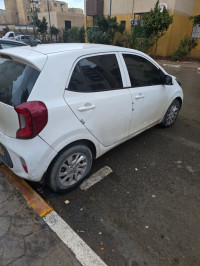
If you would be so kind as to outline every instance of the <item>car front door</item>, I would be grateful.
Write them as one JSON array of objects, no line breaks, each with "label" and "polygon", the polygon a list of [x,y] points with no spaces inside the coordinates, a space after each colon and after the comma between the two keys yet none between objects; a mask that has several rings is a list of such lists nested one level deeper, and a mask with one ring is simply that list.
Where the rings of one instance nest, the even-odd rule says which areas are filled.
[{"label": "car front door", "polygon": [[155,66],[152,62],[141,56],[133,54],[125,54],[123,53],[121,54],[125,69],[127,70],[127,79],[129,83],[132,100],[132,109],[133,109],[130,129],[129,134],[131,135],[143,130],[159,121],[162,117],[165,109],[168,91],[165,85],[163,85],[163,75],[160,69]]},{"label": "car front door", "polygon": [[65,100],[79,120],[80,120],[94,137],[104,146],[108,147],[127,138],[131,121],[131,111],[132,113],[131,105],[132,104],[130,90],[123,88],[124,79],[123,70],[120,65],[119,67],[117,56],[119,55],[112,53],[114,54],[104,54],[84,57],[77,62],[75,64],[69,83],[65,92]]}]

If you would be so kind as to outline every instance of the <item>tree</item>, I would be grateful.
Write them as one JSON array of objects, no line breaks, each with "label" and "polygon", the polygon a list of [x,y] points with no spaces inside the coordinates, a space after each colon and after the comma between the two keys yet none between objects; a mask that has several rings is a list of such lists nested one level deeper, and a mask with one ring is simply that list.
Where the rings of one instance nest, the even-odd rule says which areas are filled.
[{"label": "tree", "polygon": [[126,34],[126,46],[133,49],[139,50],[143,52],[147,52],[148,48],[154,44],[154,42],[150,40],[146,33],[145,28],[142,26],[134,26],[131,30],[131,32]]},{"label": "tree", "polygon": [[172,56],[173,59],[178,60],[189,55],[193,48],[194,50],[195,48],[198,44],[196,40],[194,39],[185,37],[184,39],[180,41],[178,48],[177,48]]},{"label": "tree", "polygon": [[38,32],[39,32],[43,35],[43,39],[46,39],[46,35],[48,26],[47,27],[48,24],[45,17],[44,16],[41,22],[38,18],[37,24],[38,22],[37,28],[38,26]]},{"label": "tree", "polygon": [[72,27],[72,28],[67,30],[66,32],[65,30],[63,37],[63,41],[67,43],[84,43],[85,41],[85,32],[84,27],[79,28],[77,27]]},{"label": "tree", "polygon": [[51,35],[55,35],[56,37],[56,43],[57,41],[57,36],[59,32],[59,30],[60,29],[56,28],[53,24],[50,29],[50,31]]},{"label": "tree", "polygon": [[109,15],[107,18],[103,16],[97,15],[95,17],[94,23],[94,27],[91,27],[87,29],[87,37],[89,42],[92,43],[108,44],[112,44],[114,40],[115,34],[116,33],[118,32],[123,33],[124,30],[122,26],[117,23],[117,18],[115,17],[111,18]]},{"label": "tree", "polygon": [[39,10],[38,8],[35,8],[33,12],[33,17],[32,15],[33,22],[34,36],[37,37],[37,32],[38,26],[39,26],[41,22],[38,18],[38,14]]},{"label": "tree", "polygon": [[154,9],[151,9],[150,13],[146,14],[143,19],[143,24],[145,31],[147,35],[155,44],[155,54],[157,50],[157,48],[158,40],[163,36],[164,36],[170,25],[173,21],[173,16],[170,16],[168,10],[164,7],[162,11],[161,12],[161,8],[159,6],[159,0],[158,0],[155,5]]}]

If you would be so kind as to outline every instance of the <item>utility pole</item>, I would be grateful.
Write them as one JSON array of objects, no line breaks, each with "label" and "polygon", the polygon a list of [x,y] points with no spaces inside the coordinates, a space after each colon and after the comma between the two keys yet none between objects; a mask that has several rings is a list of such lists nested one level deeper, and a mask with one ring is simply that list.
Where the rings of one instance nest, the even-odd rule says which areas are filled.
[{"label": "utility pole", "polygon": [[134,7],[135,0],[133,0],[132,9],[132,18],[133,20]]},{"label": "utility pole", "polygon": [[110,0],[110,17],[112,13],[112,0]]},{"label": "utility pole", "polygon": [[48,11],[49,19],[49,30],[51,42],[52,42],[52,38],[51,29],[51,22],[50,13],[49,4],[49,0],[47,0]]}]

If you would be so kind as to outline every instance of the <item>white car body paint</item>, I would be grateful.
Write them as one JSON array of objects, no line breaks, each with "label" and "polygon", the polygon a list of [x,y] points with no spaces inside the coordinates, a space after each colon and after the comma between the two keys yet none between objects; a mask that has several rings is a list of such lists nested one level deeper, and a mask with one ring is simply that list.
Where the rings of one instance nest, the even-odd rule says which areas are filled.
[{"label": "white car body paint", "polygon": [[[48,112],[48,123],[35,139],[23,140],[16,139],[16,132],[19,128],[18,116],[13,107],[0,102],[0,141],[7,149],[14,165],[12,171],[24,178],[36,181],[39,181],[48,168],[51,162],[59,152],[67,146],[76,141],[85,140],[92,142],[96,149],[96,158],[97,158],[114,147],[138,134],[148,128],[162,121],[164,115],[167,109],[173,100],[178,97],[183,98],[183,92],[173,76],[173,85],[169,86],[165,85],[150,86],[150,87],[131,88],[128,72],[121,53],[137,55],[143,57],[159,68],[167,75],[166,71],[148,56],[138,51],[112,46],[84,44],[51,44],[47,45],[40,45],[36,47],[30,47],[26,46],[12,49],[2,50],[0,54],[9,56],[14,60],[26,64],[35,68],[41,72],[29,96],[27,101],[42,101],[46,105]],[[68,85],[74,68],[77,62],[83,58],[103,54],[115,54],[117,58],[124,88],[122,89],[91,93],[80,93],[67,90]],[[28,169],[28,173],[25,173],[20,160],[20,157],[24,159]],[[91,104],[94,108],[84,111],[81,109],[86,107]],[[144,94],[144,98],[139,99],[135,99],[136,95]]]}]

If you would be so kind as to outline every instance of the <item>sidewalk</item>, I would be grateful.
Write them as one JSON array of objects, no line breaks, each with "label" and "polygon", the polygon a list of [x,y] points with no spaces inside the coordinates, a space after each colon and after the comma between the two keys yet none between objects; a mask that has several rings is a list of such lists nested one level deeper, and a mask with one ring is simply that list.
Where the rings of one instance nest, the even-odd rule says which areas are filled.
[{"label": "sidewalk", "polygon": [[0,171],[0,266],[10,265],[13,266],[17,265],[20,266],[38,266],[43,265],[54,266],[60,265],[66,266],[81,265],[76,259],[75,256],[62,242],[57,236],[39,216],[39,215],[35,213],[33,209],[29,207],[23,197]]},{"label": "sidewalk", "polygon": [[166,67],[182,68],[189,69],[193,69],[199,71],[200,71],[200,59],[198,63],[198,61],[177,61],[163,60],[156,59],[156,60],[161,66]]}]

